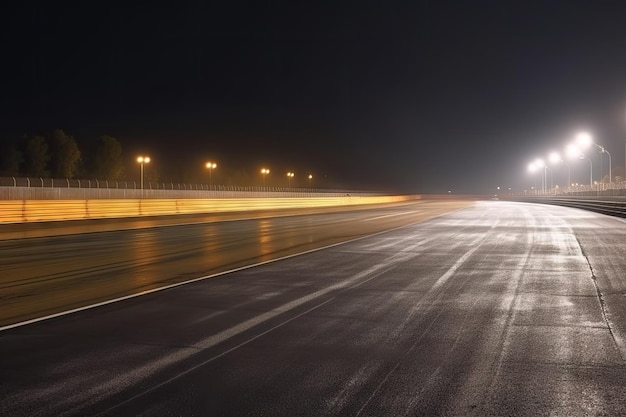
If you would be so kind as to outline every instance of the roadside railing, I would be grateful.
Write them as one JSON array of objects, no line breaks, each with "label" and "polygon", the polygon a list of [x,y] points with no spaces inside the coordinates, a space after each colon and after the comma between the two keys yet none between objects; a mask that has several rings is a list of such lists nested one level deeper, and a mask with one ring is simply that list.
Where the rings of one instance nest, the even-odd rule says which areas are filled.
[{"label": "roadside railing", "polygon": [[581,209],[608,215],[619,217],[626,217],[626,196],[618,197],[605,196],[600,199],[596,197],[584,196],[515,196],[517,197],[510,196],[505,199],[526,202],[539,203],[556,205]]},{"label": "roadside railing", "polygon": [[604,182],[587,185],[574,184],[568,187],[555,187],[544,191],[540,189],[527,189],[522,192],[500,195],[496,196],[501,199],[528,202],[551,204],[581,209],[618,217],[626,217],[626,181],[608,183]]},{"label": "roadside railing", "polygon": [[589,196],[626,196],[626,182],[622,181],[621,182],[603,183],[596,183],[592,185],[582,185],[576,184],[566,187],[561,187],[557,186],[549,189],[543,190],[535,188],[526,189],[522,192],[513,193],[510,195],[519,196],[578,196],[582,197]]},{"label": "roadside railing", "polygon": [[292,198],[315,197],[372,196],[382,193],[356,191],[352,190],[327,190],[312,188],[245,186],[196,184],[165,182],[145,182],[143,191],[135,181],[111,181],[67,179],[4,177],[0,181],[0,200],[75,200],[108,199],[191,199],[288,197]]}]

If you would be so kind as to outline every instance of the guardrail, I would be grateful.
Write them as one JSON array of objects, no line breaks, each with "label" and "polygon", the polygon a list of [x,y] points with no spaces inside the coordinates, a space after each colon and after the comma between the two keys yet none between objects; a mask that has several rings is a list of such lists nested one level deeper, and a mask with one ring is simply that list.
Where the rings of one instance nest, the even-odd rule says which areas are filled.
[{"label": "guardrail", "polygon": [[578,196],[626,196],[626,182],[622,181],[612,183],[601,182],[590,185],[574,184],[570,186],[561,187],[557,186],[544,190],[533,188],[525,190],[511,195],[520,196],[544,196],[561,196],[565,197]]},{"label": "guardrail", "polygon": [[0,200],[85,200],[108,199],[204,199],[227,198],[274,198],[278,197],[301,198],[355,196],[368,196],[377,195],[376,193],[348,192],[290,189],[277,189],[251,188],[247,190],[238,189],[210,190],[180,190],[146,189],[142,190],[105,188],[80,188],[0,187]]},{"label": "guardrail", "polygon": [[109,181],[68,179],[34,178],[0,177],[0,200],[54,200],[65,199],[70,200],[93,199],[189,199],[206,198],[279,197],[335,196],[356,195],[380,195],[383,193],[377,192],[336,189],[325,189],[294,187],[250,186],[218,185],[163,182],[145,182],[143,191],[135,181]]},{"label": "guardrail", "polygon": [[581,209],[618,217],[626,217],[626,197],[603,197],[601,201],[593,197],[587,197],[581,196],[576,198],[568,197],[536,196],[528,196],[522,197],[518,196],[503,199],[519,201],[557,205]]}]

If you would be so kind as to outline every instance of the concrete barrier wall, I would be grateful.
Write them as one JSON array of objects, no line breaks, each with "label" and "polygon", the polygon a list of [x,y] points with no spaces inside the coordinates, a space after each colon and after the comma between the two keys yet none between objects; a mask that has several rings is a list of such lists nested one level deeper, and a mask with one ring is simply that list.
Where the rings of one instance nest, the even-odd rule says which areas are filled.
[{"label": "concrete barrier wall", "polygon": [[419,194],[409,196],[352,196],[330,197],[284,198],[231,198],[209,199],[160,199],[90,200],[6,200],[0,201],[0,223],[15,223],[68,220],[166,215],[263,210],[294,208],[323,207],[398,202],[420,199]]}]

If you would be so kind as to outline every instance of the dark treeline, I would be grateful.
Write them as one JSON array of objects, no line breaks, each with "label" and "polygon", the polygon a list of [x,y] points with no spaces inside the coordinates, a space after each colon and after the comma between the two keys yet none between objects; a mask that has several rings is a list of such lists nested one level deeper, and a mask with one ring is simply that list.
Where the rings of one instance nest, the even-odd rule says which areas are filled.
[{"label": "dark treeline", "polygon": [[[39,134],[25,134],[3,145],[0,149],[0,176],[9,177],[25,177],[65,179],[92,179],[114,181],[139,181],[139,167],[135,156],[124,154],[122,144],[116,138],[106,135],[101,136],[95,140],[82,145],[71,135],[60,128]],[[184,165],[167,159],[155,161],[153,156],[151,163],[144,165],[144,180],[152,182],[195,183],[207,183],[242,186],[259,186],[259,185],[327,188],[337,186],[326,176],[316,176],[314,180],[308,179],[308,172],[302,172],[290,178],[279,172],[274,172],[265,178],[254,169],[247,169],[233,164],[218,164],[217,168],[209,173],[205,166],[205,162],[194,157]]]},{"label": "dark treeline", "polygon": [[104,135],[97,139],[89,149],[81,150],[75,138],[60,129],[40,134],[25,134],[5,145],[2,150],[1,173],[5,176],[19,176],[65,178],[69,179],[78,178],[94,178],[110,180],[120,180],[124,178],[125,171],[121,144],[115,138]]}]

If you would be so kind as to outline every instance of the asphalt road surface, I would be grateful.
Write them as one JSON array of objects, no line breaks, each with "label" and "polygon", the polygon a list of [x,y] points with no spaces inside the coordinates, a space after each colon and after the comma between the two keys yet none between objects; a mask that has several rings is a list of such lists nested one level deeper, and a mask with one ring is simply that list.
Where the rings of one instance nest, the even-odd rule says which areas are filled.
[{"label": "asphalt road surface", "polygon": [[137,416],[233,416],[530,415],[626,415],[626,223],[622,220],[569,208],[489,200],[446,215],[345,243],[138,297],[0,332],[0,416],[80,415]]},{"label": "asphalt road surface", "polygon": [[269,210],[256,212],[190,216],[165,216],[147,219],[143,218],[111,220],[53,222],[40,224],[0,225],[0,329],[4,326],[147,291],[274,259],[427,219],[469,205],[470,201],[422,201],[418,202],[315,209]]}]

